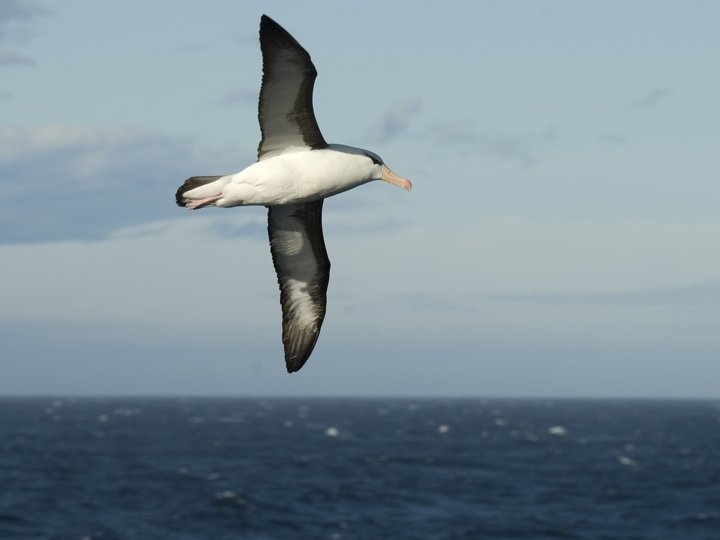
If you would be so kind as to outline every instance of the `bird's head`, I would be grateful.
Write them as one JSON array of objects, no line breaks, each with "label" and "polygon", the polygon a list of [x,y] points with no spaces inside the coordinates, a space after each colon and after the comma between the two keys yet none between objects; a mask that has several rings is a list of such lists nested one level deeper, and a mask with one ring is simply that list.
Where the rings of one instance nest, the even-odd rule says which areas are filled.
[{"label": "bird's head", "polygon": [[373,164],[377,170],[376,178],[380,179],[409,191],[412,189],[412,182],[409,180],[395,174],[383,161],[377,154],[369,151],[363,151],[364,155],[373,162]]}]

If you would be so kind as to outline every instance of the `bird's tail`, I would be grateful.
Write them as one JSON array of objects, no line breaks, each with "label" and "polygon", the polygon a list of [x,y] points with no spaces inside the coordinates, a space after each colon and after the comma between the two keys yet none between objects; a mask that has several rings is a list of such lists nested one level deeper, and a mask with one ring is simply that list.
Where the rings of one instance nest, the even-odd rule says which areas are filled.
[{"label": "bird's tail", "polygon": [[[214,195],[215,193],[206,195],[205,193],[195,193],[193,197],[186,197],[185,194],[190,191],[215,181],[224,177],[222,176],[195,176],[188,179],[180,186],[176,192],[175,199],[178,206],[185,207],[188,202],[194,198],[202,198],[210,195]],[[223,189],[221,187],[218,193]]]}]

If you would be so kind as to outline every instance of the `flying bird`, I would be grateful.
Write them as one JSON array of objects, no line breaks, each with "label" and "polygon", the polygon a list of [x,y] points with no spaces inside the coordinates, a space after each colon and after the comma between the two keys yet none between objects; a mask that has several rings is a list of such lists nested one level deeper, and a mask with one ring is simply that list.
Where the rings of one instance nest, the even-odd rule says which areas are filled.
[{"label": "flying bird", "polygon": [[322,208],[324,199],[374,180],[382,180],[410,191],[412,183],[392,172],[378,155],[367,150],[325,142],[314,115],[312,94],[317,72],[307,51],[283,28],[268,16],[262,15],[260,23],[260,43],[263,61],[263,71],[258,110],[261,138],[257,151],[257,161],[238,173],[221,176],[194,176],[185,181],[175,194],[178,206],[195,209],[211,206],[224,208],[249,205],[262,205],[268,207],[268,230],[271,254],[279,285],[283,318],[282,334],[287,372],[297,372],[307,361],[317,341],[326,310],[326,292],[328,287],[330,266],[322,232]]}]

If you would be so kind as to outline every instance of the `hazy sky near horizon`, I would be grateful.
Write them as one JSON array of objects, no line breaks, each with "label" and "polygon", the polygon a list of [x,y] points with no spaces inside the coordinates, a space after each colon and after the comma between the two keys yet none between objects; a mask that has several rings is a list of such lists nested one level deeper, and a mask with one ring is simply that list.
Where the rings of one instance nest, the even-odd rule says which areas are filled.
[{"label": "hazy sky near horizon", "polygon": [[[286,2],[180,1],[3,0],[0,9],[0,394],[362,395],[636,397],[717,397],[720,393],[720,145],[718,2],[588,2],[554,1],[477,2],[391,3]],[[371,149],[416,186],[409,194],[378,181],[326,201],[325,237],[332,264],[327,317],[315,352],[301,373],[286,375],[280,337],[281,316],[262,208],[211,209],[190,213],[174,206],[174,191],[188,175],[234,173],[254,161],[259,135],[256,113],[261,67],[257,33],[262,12],[280,22],[310,53],[319,73],[315,93],[315,113],[326,140]]]}]

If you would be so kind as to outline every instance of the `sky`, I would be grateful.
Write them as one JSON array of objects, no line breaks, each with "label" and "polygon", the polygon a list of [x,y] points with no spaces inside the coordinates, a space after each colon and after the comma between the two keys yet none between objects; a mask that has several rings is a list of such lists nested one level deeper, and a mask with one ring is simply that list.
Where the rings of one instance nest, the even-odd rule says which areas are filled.
[{"label": "sky", "polygon": [[[719,2],[444,1],[408,4],[369,0],[363,4],[318,2],[3,0],[0,12],[0,395],[365,396],[703,398],[720,396],[720,77],[717,69]],[[315,89],[315,112],[325,140],[370,149],[415,186],[411,194],[377,181],[325,201],[325,238],[332,265],[326,320],[313,356],[299,373],[287,375],[283,360],[279,295],[267,242],[265,208],[183,210],[174,205],[174,191],[190,175],[235,173],[255,161],[259,132],[256,113],[261,67],[257,30],[263,12],[277,20],[310,52],[319,74]]]}]

